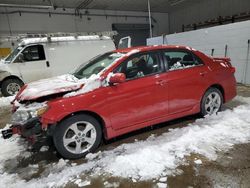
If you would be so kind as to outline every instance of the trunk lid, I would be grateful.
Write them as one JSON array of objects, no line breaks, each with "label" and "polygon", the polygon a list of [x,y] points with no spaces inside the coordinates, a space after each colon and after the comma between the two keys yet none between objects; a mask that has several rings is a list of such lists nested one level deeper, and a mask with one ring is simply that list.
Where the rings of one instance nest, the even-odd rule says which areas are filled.
[{"label": "trunk lid", "polygon": [[226,68],[230,68],[230,71],[233,73],[235,73],[236,70],[235,67],[233,67],[231,63],[231,59],[227,57],[212,57],[214,61],[215,62],[220,63],[220,65]]}]

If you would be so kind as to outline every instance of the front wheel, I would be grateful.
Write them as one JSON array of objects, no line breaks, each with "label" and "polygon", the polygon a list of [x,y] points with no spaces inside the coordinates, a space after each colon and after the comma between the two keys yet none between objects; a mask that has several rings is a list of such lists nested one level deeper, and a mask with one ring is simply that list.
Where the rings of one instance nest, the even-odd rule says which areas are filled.
[{"label": "front wheel", "polygon": [[202,116],[215,114],[221,110],[221,108],[223,101],[223,97],[220,91],[216,88],[211,88],[207,90],[202,99],[201,106],[201,114]]},{"label": "front wheel", "polygon": [[56,128],[53,137],[54,144],[57,150],[60,154],[62,157],[70,159],[77,159],[83,157],[87,154],[94,151],[99,145],[101,141],[102,136],[102,132],[100,124],[96,119],[91,116],[81,114],[83,115],[75,115],[69,118],[62,121]]},{"label": "front wheel", "polygon": [[2,82],[1,89],[2,95],[6,97],[8,96],[12,96],[18,93],[22,86],[24,85],[23,82],[18,79],[14,78],[10,78],[10,79],[5,80]]}]

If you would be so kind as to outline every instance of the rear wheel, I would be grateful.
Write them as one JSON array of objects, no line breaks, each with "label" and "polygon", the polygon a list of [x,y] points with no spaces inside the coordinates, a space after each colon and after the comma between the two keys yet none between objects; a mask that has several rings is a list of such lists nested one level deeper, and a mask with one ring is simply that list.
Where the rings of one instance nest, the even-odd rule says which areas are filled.
[{"label": "rear wheel", "polygon": [[215,114],[221,110],[221,108],[223,101],[223,97],[219,89],[215,88],[211,88],[209,89],[208,89],[202,99],[201,108],[201,114],[202,116]]},{"label": "rear wheel", "polygon": [[62,121],[56,128],[53,137],[54,144],[58,152],[65,158],[71,159],[75,159],[83,157],[87,154],[94,151],[100,144],[102,136],[102,132],[100,124],[96,119],[91,116],[87,115],[76,115]]},{"label": "rear wheel", "polygon": [[18,93],[21,88],[24,84],[21,80],[14,78],[9,78],[11,79],[7,79],[2,82],[1,89],[2,95],[6,97],[8,96],[12,96]]}]

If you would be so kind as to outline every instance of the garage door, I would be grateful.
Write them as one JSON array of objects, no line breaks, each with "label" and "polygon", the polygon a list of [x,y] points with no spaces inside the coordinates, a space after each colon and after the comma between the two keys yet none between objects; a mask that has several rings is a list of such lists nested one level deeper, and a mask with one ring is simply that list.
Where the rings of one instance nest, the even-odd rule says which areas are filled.
[{"label": "garage door", "polygon": [[129,36],[131,37],[132,46],[139,46],[146,45],[146,40],[149,36],[149,25],[147,24],[112,24],[112,28],[113,30],[118,32],[118,35],[114,36],[116,47],[119,42],[120,39],[124,37]]}]

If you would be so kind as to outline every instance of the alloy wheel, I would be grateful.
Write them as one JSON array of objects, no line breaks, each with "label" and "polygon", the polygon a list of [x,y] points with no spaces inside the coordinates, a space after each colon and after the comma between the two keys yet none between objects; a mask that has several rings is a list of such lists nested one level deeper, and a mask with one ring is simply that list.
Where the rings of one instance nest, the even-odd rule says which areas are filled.
[{"label": "alloy wheel", "polygon": [[206,113],[210,115],[214,114],[218,112],[220,108],[222,103],[220,95],[216,92],[211,92],[207,97],[205,103],[205,109]]},{"label": "alloy wheel", "polygon": [[79,121],[81,122],[77,122],[69,126],[65,133],[63,137],[63,143],[65,148],[70,152],[76,154],[80,154],[85,152],[89,150],[94,144],[96,140],[97,136],[96,130],[94,126],[94,125],[89,122],[83,121]]}]

